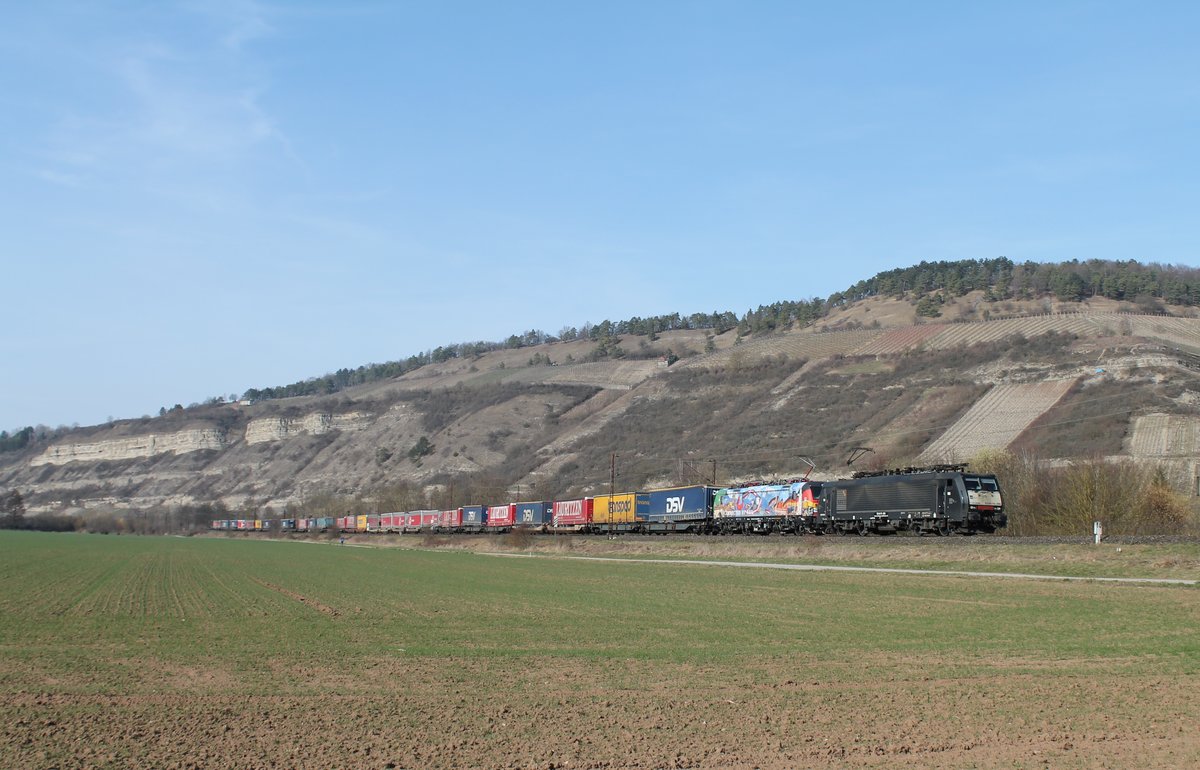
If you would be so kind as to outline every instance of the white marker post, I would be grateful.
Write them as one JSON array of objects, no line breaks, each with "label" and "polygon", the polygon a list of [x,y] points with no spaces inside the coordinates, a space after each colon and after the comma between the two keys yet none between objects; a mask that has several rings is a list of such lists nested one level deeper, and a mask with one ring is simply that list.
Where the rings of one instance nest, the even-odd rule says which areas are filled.
[{"label": "white marker post", "polygon": [[1095,521],[1093,524],[1093,531],[1096,545],[1099,545],[1101,541],[1103,532],[1102,525],[1100,521]]}]

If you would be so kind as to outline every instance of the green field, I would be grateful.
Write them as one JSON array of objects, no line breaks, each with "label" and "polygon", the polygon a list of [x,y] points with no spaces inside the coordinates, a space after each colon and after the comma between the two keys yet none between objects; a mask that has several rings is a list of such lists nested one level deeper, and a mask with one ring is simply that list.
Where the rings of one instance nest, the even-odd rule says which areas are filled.
[{"label": "green field", "polygon": [[[1200,756],[1198,739],[1175,728],[1200,721],[1200,590],[1192,588],[869,574],[775,572],[699,566],[494,557],[461,550],[427,550],[246,539],[119,537],[0,532],[0,717],[3,721],[0,766],[86,766],[80,751],[95,751],[91,767],[142,766],[197,752],[208,729],[231,749],[210,755],[206,766],[238,766],[286,752],[279,766],[443,767],[504,765],[782,767],[819,762],[924,766],[1034,766],[1051,751],[1057,766],[1092,766],[1098,756],[1125,757],[1123,765]],[[169,734],[105,732],[106,718],[128,725],[164,711],[180,715]],[[422,715],[403,730],[373,729],[409,712]]]}]

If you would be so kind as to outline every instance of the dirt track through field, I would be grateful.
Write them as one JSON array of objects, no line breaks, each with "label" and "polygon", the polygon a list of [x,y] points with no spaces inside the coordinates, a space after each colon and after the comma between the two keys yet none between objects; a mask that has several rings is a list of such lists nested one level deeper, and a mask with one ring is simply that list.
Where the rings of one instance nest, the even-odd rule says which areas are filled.
[{"label": "dirt track through field", "polygon": [[1200,581],[1184,579],[1093,577],[993,572],[908,569],[827,565],[716,561],[712,560],[647,559],[579,556],[540,556],[529,554],[497,553],[480,552],[480,555],[516,558],[558,558],[571,560],[653,564],[713,566],[769,569],[781,570],[880,573],[938,576],[955,576],[989,578],[1011,578],[1037,580],[1095,582],[1112,582],[1119,583],[1196,586]]}]

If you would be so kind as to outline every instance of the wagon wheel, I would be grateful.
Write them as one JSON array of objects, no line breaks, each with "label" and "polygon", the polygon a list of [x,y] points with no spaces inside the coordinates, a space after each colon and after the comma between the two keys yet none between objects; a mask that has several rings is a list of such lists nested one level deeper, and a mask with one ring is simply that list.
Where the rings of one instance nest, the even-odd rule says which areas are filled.
[{"label": "wagon wheel", "polygon": [[949,536],[951,533],[950,523],[948,519],[943,519],[936,524],[936,531],[939,536]]},{"label": "wagon wheel", "polygon": [[860,521],[857,526],[857,531],[860,536],[866,536],[869,534],[870,530],[868,523],[865,521]]},{"label": "wagon wheel", "polygon": [[911,525],[910,529],[914,536],[918,537],[922,537],[924,534],[921,523],[920,522],[916,522]]}]

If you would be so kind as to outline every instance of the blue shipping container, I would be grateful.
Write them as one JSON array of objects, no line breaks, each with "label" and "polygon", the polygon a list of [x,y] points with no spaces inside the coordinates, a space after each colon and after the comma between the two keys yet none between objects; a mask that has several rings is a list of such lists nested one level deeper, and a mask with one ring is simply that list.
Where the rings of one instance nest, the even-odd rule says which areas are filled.
[{"label": "blue shipping container", "polygon": [[523,503],[516,503],[515,520],[515,525],[538,526],[551,523],[553,515],[551,502],[527,502]]},{"label": "blue shipping container", "polygon": [[463,507],[462,526],[482,526],[486,524],[487,518],[487,514],[486,507],[481,505]]},{"label": "blue shipping container", "polygon": [[710,486],[695,486],[658,490],[652,490],[645,495],[648,500],[648,506],[645,512],[645,520],[653,522],[692,521],[710,518],[715,488]]}]

